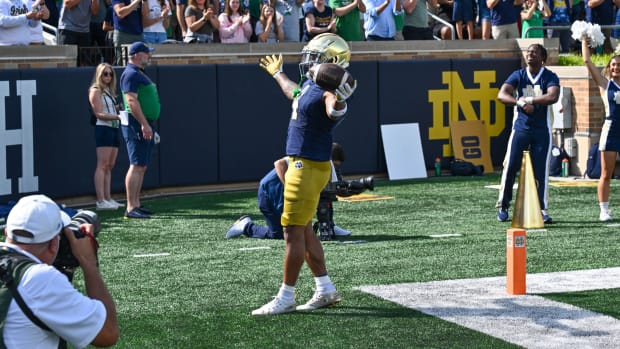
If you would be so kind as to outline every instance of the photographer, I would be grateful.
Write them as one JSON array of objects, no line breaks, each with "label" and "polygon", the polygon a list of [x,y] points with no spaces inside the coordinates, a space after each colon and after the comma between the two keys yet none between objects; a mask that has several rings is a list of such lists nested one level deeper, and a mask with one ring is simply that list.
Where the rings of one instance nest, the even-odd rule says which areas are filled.
[{"label": "photographer", "polygon": [[[115,305],[98,270],[96,254],[90,238],[76,238],[75,233],[66,227],[72,223],[68,215],[61,211],[56,203],[44,195],[32,195],[21,198],[10,212],[7,218],[5,231],[6,243],[0,243],[0,254],[2,262],[3,280],[0,289],[4,305],[7,296],[10,300],[2,331],[3,341],[7,348],[58,348],[61,338],[76,348],[83,348],[90,344],[97,346],[111,346],[117,342],[119,335]],[[58,252],[61,232],[68,241],[73,253],[82,268],[87,297],[75,289],[66,276],[52,266]],[[92,224],[82,224],[79,229],[87,235],[95,234]],[[17,281],[17,288],[13,287],[13,281]],[[18,305],[17,300],[21,299],[24,303]]]},{"label": "photographer", "polygon": [[[252,238],[283,239],[283,229],[280,222],[283,208],[283,191],[284,175],[288,167],[287,158],[282,158],[274,162],[274,168],[260,181],[258,193],[258,202],[259,208],[263,214],[268,226],[261,226],[253,222],[249,216],[245,215],[239,218],[226,233],[226,239],[245,235]],[[335,191],[337,187],[341,189],[352,182],[342,181],[339,169],[345,158],[342,146],[337,143],[332,143],[332,161],[337,179],[337,182],[330,182],[322,192],[317,211],[317,217],[318,221],[315,228],[315,233],[319,226],[331,228],[330,238],[337,236],[348,236],[352,233],[333,224],[333,209],[331,203],[337,200],[336,195],[349,196],[354,194],[345,195],[344,190]],[[346,184],[341,186],[336,184]]]}]

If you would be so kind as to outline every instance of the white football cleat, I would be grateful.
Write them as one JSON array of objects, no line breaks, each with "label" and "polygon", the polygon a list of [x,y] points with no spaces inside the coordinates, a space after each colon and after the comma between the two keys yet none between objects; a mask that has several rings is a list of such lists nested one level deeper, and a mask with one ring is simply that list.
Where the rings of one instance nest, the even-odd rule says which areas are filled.
[{"label": "white football cleat", "polygon": [[609,210],[605,210],[607,211],[601,211],[599,216],[599,220],[603,222],[606,222],[614,220],[610,214],[611,211]]},{"label": "white football cleat", "polygon": [[297,307],[297,311],[306,311],[313,310],[334,305],[341,301],[341,297],[337,291],[326,294],[320,294],[317,292],[315,292],[312,298],[305,304]]},{"label": "white football cleat", "polygon": [[274,297],[274,299],[268,303],[250,313],[255,316],[274,315],[292,312],[296,310],[296,304],[294,300],[290,303],[284,301],[277,297]]}]

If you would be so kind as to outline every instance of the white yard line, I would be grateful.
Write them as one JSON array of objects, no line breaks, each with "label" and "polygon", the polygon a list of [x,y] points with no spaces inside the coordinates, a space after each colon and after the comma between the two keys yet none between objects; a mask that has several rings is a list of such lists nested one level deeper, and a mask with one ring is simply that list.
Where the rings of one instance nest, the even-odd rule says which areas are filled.
[{"label": "white yard line", "polygon": [[357,289],[422,312],[527,348],[620,348],[620,320],[563,303],[552,301],[536,294],[620,288],[620,268],[601,269],[551,273],[528,274],[526,280],[527,295],[513,296],[506,294],[506,277],[439,281],[378,286],[362,286]]}]

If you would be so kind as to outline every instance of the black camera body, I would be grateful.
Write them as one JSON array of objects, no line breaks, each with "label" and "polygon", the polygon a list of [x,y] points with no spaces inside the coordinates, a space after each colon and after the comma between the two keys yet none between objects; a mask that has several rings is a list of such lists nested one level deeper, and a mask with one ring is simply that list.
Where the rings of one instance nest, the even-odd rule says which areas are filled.
[{"label": "black camera body", "polygon": [[317,210],[317,221],[313,227],[314,231],[319,234],[320,241],[327,241],[335,239],[333,215],[333,207],[332,203],[337,200],[337,196],[346,197],[359,194],[367,190],[374,190],[374,176],[368,176],[359,179],[350,181],[342,180],[328,183],[321,193]]},{"label": "black camera body", "polygon": [[[73,254],[70,244],[67,238],[61,233],[58,253],[53,263],[53,266],[68,277],[70,281],[72,281],[73,275],[77,267],[79,267],[79,263]],[[72,217],[68,228],[73,232],[75,237],[79,239],[86,237],[86,236],[80,229],[81,224],[92,224],[94,227],[94,233],[95,239],[101,228],[99,217],[95,212],[87,210],[82,210]]]}]

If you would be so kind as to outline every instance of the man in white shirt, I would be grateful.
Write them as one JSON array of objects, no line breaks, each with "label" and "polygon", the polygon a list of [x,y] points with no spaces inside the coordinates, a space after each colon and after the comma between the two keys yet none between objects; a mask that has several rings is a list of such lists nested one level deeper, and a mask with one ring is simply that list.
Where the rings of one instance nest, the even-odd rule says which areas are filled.
[{"label": "man in white shirt", "polygon": [[[111,346],[118,340],[119,334],[115,305],[98,271],[96,254],[89,237],[78,239],[68,227],[71,219],[50,199],[43,195],[31,195],[20,199],[10,212],[7,218],[5,232],[6,242],[0,245],[3,254],[18,254],[28,257],[36,263],[28,268],[23,274],[17,288],[18,293],[34,315],[52,331],[46,331],[39,327],[28,318],[13,298],[10,303],[4,325],[2,336],[6,348],[57,348],[61,337],[76,348],[83,348],[90,344],[97,346]],[[82,268],[87,296],[76,290],[66,276],[52,266],[58,252],[61,232],[68,239],[72,252]],[[93,234],[93,225],[86,224],[81,227]]]}]

